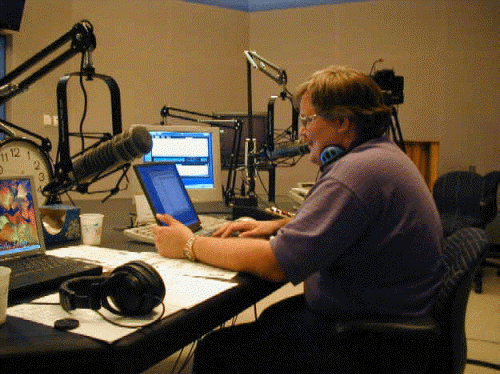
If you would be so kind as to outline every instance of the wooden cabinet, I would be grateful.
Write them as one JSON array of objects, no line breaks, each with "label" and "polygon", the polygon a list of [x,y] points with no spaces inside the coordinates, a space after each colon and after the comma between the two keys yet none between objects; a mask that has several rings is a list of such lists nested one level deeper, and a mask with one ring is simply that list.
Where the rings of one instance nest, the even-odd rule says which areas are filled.
[{"label": "wooden cabinet", "polygon": [[438,176],[439,160],[439,141],[422,141],[406,140],[405,143],[407,154],[421,172],[431,191]]}]

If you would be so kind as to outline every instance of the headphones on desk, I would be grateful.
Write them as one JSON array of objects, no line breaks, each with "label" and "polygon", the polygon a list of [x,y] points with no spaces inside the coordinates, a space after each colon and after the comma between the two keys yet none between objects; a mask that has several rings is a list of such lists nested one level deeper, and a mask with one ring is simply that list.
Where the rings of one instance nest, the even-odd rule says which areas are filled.
[{"label": "headphones on desk", "polygon": [[103,307],[115,314],[127,316],[145,315],[151,313],[156,306],[163,302],[165,294],[165,287],[160,275],[152,266],[142,261],[132,261],[116,268],[108,275],[98,276],[85,276],[68,280],[61,284],[59,289],[60,303],[64,310],[69,311],[79,308],[97,310]]}]

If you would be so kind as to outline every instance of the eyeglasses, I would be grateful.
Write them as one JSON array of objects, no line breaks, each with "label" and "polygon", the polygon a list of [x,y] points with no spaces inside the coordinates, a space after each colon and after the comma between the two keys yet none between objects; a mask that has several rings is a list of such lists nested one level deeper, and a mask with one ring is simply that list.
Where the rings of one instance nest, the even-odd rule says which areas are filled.
[{"label": "eyeglasses", "polygon": [[316,114],[314,114],[307,116],[303,114],[300,114],[298,118],[299,118],[300,124],[305,127],[307,127],[308,124],[315,120],[318,115]]}]

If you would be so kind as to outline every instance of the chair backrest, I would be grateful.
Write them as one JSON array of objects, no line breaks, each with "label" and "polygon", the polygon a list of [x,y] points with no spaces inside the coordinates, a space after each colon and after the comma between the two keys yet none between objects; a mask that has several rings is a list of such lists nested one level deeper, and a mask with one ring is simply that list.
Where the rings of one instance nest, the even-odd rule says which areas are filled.
[{"label": "chair backrest", "polygon": [[443,256],[448,269],[441,288],[437,295],[436,303],[432,314],[439,322],[441,329],[441,337],[435,353],[439,367],[433,369],[432,373],[462,373],[465,367],[467,350],[465,331],[465,315],[474,274],[486,255],[489,242],[486,232],[482,229],[473,227],[460,229],[443,240]]},{"label": "chair backrest", "polygon": [[495,219],[498,212],[497,199],[498,191],[498,187],[500,183],[500,171],[494,171],[489,173],[484,176],[484,190],[483,205],[482,209],[483,213],[482,212],[485,224],[492,222]]},{"label": "chair backrest", "polygon": [[437,179],[433,189],[433,196],[442,221],[444,234],[446,237],[462,227],[479,227],[484,228],[485,224],[482,209],[485,184],[484,178],[480,175],[474,172],[464,171],[454,171],[442,175]]}]

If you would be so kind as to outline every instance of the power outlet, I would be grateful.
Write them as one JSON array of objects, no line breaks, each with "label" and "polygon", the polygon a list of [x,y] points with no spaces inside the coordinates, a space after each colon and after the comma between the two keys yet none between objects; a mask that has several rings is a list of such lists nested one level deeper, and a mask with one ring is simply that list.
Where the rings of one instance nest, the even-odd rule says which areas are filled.
[{"label": "power outlet", "polygon": [[52,116],[48,114],[44,114],[43,117],[43,123],[44,127],[48,127],[52,125]]}]

